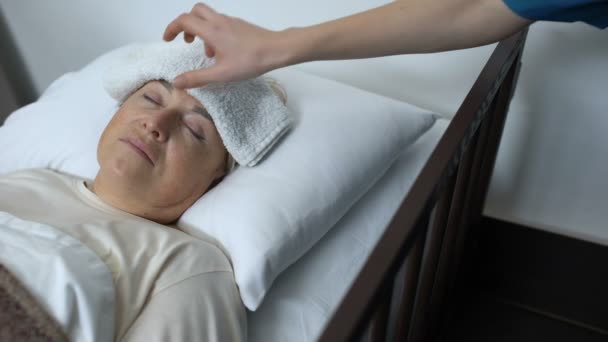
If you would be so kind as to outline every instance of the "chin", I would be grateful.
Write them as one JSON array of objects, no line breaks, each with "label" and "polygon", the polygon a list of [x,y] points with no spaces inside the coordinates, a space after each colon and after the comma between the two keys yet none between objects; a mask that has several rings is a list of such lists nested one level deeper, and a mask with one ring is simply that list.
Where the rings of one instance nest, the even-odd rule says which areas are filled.
[{"label": "chin", "polygon": [[119,178],[126,179],[140,180],[142,176],[149,172],[146,168],[142,166],[140,162],[134,158],[120,157],[107,162],[104,169],[110,172],[114,176]]}]

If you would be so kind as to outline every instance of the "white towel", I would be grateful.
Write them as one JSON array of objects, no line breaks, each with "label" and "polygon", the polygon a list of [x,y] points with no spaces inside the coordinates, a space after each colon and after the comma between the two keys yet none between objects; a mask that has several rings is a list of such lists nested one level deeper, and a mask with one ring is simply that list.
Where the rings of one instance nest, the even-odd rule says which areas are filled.
[{"label": "white towel", "polygon": [[[199,88],[188,89],[187,92],[202,103],[211,116],[227,150],[241,166],[255,166],[292,124],[292,119],[284,103],[264,79],[259,77],[245,81],[209,84]],[[126,49],[127,53],[121,55],[104,76],[104,88],[114,99],[121,101],[148,81],[161,79],[172,82],[174,78],[185,72],[213,65],[216,59],[205,56],[202,42],[198,40],[190,44],[180,41],[144,44],[136,44]]]}]

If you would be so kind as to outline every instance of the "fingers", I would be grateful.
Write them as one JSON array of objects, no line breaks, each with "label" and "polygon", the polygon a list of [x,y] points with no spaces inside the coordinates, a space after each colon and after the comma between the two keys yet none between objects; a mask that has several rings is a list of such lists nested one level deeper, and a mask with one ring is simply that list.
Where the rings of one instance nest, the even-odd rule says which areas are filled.
[{"label": "fingers", "polygon": [[195,36],[199,35],[204,34],[204,30],[205,22],[201,19],[193,15],[184,13],[179,16],[168,25],[163,35],[163,39],[167,41],[173,40],[179,33],[183,32],[188,35]]},{"label": "fingers", "polygon": [[198,3],[192,7],[191,13],[195,14],[203,19],[208,20],[212,20],[213,17],[217,15],[217,12],[210,7],[202,3]]},{"label": "fingers", "polygon": [[185,42],[190,43],[192,43],[194,41],[195,37],[194,35],[190,34],[184,32],[184,36],[183,37]]},{"label": "fingers", "polygon": [[[204,39],[201,34],[202,33],[201,29],[204,29],[209,20],[213,20],[218,14],[213,9],[202,3],[197,3],[189,13],[184,13],[179,16],[170,23],[165,30],[162,38],[166,41],[172,41],[179,33],[184,32],[184,40],[187,42],[191,42],[194,40],[194,36],[198,35]],[[186,28],[194,31],[196,23],[200,26],[198,32],[188,31]]]},{"label": "fingers", "polygon": [[184,73],[180,75],[174,79],[173,84],[178,88],[184,89],[200,87],[210,83],[218,81],[218,74],[221,74],[221,70],[216,66],[212,66],[212,67],[200,69]]},{"label": "fingers", "polygon": [[169,24],[166,28],[163,34],[163,39],[166,41],[171,41],[182,31],[181,26],[178,22],[187,14],[183,13],[171,22]]}]

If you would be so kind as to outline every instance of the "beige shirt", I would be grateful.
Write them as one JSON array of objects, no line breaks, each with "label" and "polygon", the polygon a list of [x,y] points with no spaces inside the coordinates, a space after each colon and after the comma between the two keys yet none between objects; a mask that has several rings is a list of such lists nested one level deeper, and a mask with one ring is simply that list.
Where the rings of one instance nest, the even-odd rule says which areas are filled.
[{"label": "beige shirt", "polygon": [[197,239],[178,230],[125,212],[108,205],[87,188],[83,179],[45,169],[31,169],[0,176],[0,209],[22,219],[47,224],[61,230],[79,240],[93,250],[107,266],[112,275],[115,287],[116,316],[115,339],[119,341],[241,341],[246,339],[246,315],[235,284],[231,266],[225,254],[209,240]]}]

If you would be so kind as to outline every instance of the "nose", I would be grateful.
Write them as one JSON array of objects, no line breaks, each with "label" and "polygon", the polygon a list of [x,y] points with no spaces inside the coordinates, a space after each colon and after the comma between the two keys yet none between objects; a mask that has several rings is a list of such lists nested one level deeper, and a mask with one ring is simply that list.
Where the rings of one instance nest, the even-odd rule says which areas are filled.
[{"label": "nose", "polygon": [[165,111],[160,111],[150,115],[145,116],[142,121],[142,127],[146,133],[151,135],[156,141],[161,142],[168,140],[172,128],[175,124],[177,116],[175,112],[168,110]]}]

